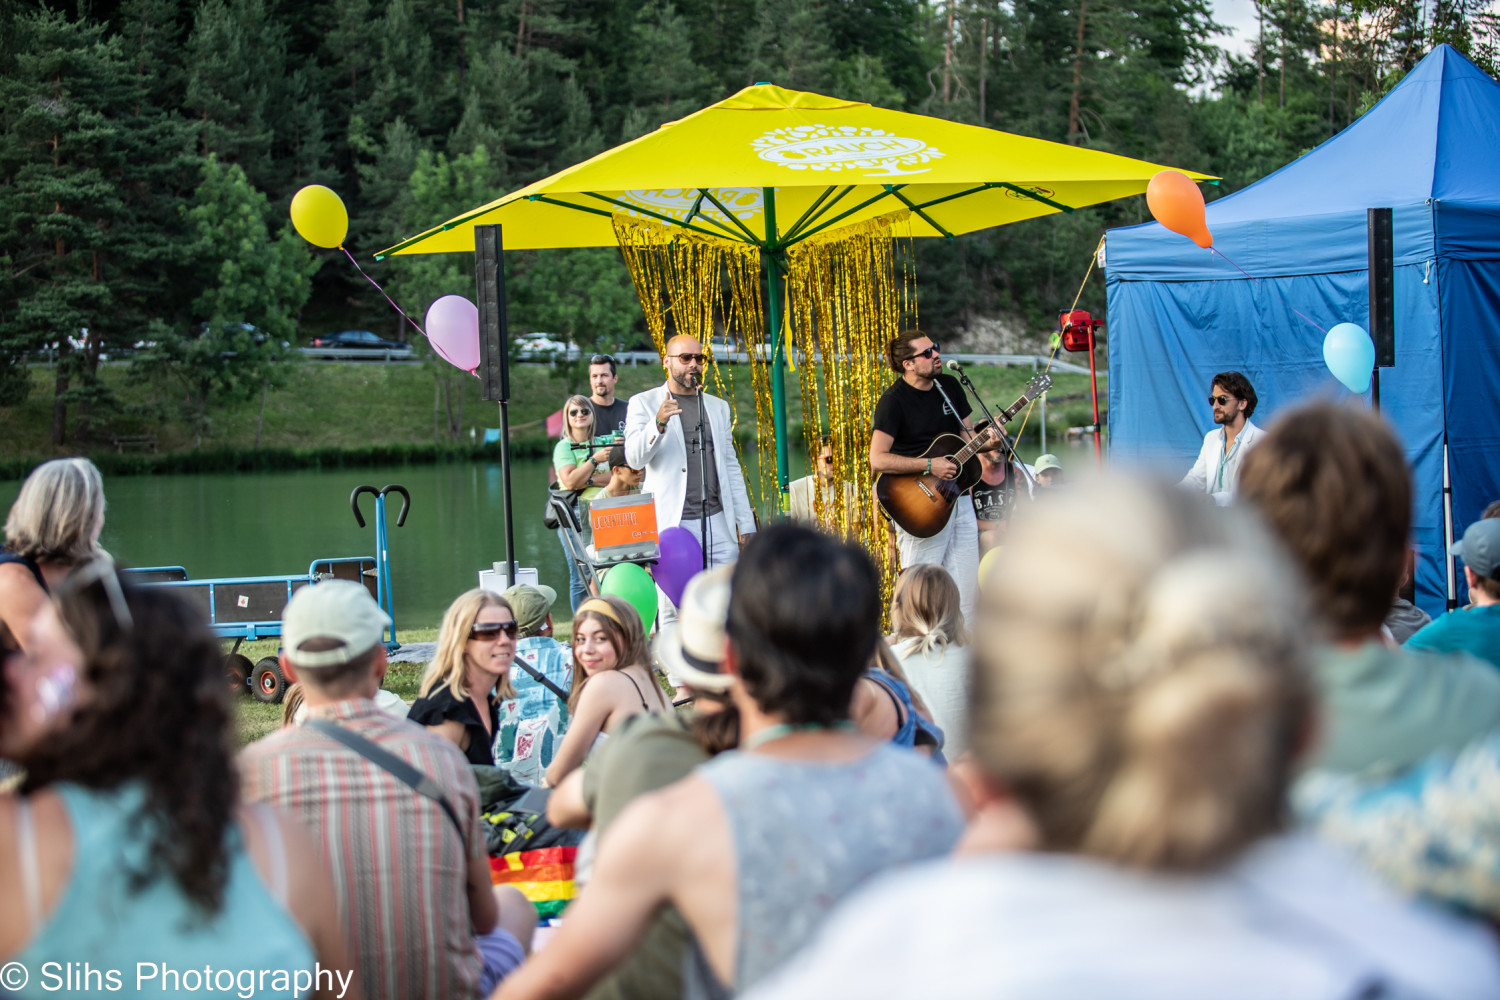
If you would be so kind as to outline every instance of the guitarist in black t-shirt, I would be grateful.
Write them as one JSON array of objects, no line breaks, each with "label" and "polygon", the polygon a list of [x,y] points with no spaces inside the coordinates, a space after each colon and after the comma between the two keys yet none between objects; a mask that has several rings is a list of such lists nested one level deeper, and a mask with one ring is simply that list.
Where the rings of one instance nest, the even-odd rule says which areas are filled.
[{"label": "guitarist in black t-shirt", "polygon": [[[908,330],[887,344],[888,365],[901,377],[886,390],[875,408],[869,457],[872,471],[879,473],[930,475],[952,486],[961,484],[966,466],[943,456],[923,457],[942,435],[954,435],[956,445],[974,444],[974,432],[969,417],[971,407],[958,380],[942,373],[939,346],[919,330]],[[895,524],[896,539],[903,567],[924,563],[942,565],[958,584],[965,619],[971,618],[977,581],[978,538],[973,503],[966,493],[954,499],[949,516],[946,504],[941,504],[946,521],[926,538]],[[997,442],[989,437],[976,450],[991,450]]]}]

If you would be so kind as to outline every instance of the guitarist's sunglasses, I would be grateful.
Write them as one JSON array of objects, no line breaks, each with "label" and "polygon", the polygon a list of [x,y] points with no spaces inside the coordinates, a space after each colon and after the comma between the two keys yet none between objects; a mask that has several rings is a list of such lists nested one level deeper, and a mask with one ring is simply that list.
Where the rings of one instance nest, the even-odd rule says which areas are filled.
[{"label": "guitarist's sunglasses", "polygon": [[940,354],[939,345],[934,341],[929,348],[917,352],[912,356],[915,358],[930,358]]}]

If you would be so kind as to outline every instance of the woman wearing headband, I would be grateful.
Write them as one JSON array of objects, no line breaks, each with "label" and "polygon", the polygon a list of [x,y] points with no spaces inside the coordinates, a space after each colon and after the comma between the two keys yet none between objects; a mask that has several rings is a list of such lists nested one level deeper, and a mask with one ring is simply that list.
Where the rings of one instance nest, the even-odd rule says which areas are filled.
[{"label": "woman wearing headband", "polygon": [[591,598],[580,605],[573,619],[574,671],[569,706],[573,721],[546,774],[548,785],[555,786],[582,763],[590,751],[610,730],[625,719],[644,712],[670,712],[672,708],[651,672],[648,646],[640,617],[630,604],[616,596]]},{"label": "woman wearing headband", "polygon": [[[308,990],[316,964],[345,982],[352,976],[330,878],[321,851],[297,822],[266,807],[241,805],[233,754],[232,709],[221,679],[222,650],[195,610],[168,589],[122,585],[107,558],[85,564],[59,584],[26,632],[26,654],[9,656],[3,675],[10,705],[0,724],[0,751],[24,765],[27,775],[19,795],[0,796],[0,934],[0,960],[7,971],[2,986],[28,996],[57,991],[72,971],[71,993],[101,990],[165,995],[174,980],[185,986],[192,976],[243,997],[291,996],[293,975]],[[318,996],[349,995],[320,979]],[[79,979],[84,959],[95,973],[116,979]],[[280,970],[281,984],[258,976]]]},{"label": "woman wearing headband", "polygon": [[502,596],[476,588],[459,596],[445,613],[439,631],[436,654],[423,675],[418,697],[409,710],[408,719],[434,730],[454,742],[472,764],[494,766],[493,743],[498,729],[500,700],[517,697],[509,676],[517,642],[518,624],[512,609]]}]

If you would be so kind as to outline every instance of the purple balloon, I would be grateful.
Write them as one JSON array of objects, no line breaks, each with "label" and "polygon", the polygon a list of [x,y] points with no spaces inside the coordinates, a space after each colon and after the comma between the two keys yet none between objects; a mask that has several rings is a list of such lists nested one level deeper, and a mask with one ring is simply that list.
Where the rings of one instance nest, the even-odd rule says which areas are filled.
[{"label": "purple balloon", "polygon": [[659,536],[660,559],[654,570],[654,577],[658,585],[674,605],[679,605],[687,583],[703,568],[703,550],[697,538],[685,527],[673,526],[662,531]]},{"label": "purple balloon", "polygon": [[472,372],[480,364],[480,351],[477,306],[461,295],[445,295],[434,301],[427,311],[425,325],[427,338],[439,355],[459,369]]}]

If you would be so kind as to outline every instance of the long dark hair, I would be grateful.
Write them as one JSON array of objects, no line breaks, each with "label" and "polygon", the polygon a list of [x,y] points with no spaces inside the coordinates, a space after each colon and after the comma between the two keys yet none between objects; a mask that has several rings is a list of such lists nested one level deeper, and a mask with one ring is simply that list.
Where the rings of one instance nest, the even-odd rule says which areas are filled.
[{"label": "long dark hair", "polygon": [[230,739],[231,712],[219,644],[187,602],[164,589],[119,586],[129,622],[112,605],[101,581],[71,587],[66,580],[54,596],[54,605],[64,628],[83,653],[80,679],[92,692],[76,709],[70,722],[47,736],[21,760],[27,771],[22,791],[28,793],[62,781],[105,792],[136,781],[144,787],[144,801],[139,818],[152,839],[143,868],[130,874],[138,890],[166,874],[175,879],[185,896],[208,914],[221,910],[230,866],[226,834],[240,790]]}]

